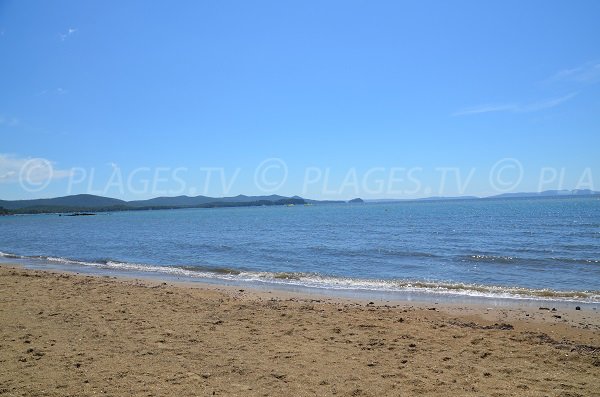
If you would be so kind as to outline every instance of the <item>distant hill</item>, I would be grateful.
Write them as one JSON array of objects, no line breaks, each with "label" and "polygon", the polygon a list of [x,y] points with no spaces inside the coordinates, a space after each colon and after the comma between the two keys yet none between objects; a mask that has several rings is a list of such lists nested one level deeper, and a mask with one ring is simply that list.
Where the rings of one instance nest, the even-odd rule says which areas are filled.
[{"label": "distant hill", "polygon": [[80,194],[61,197],[45,199],[23,200],[8,201],[0,200],[0,206],[8,210],[12,210],[33,207],[72,207],[85,208],[108,207],[127,205],[127,202],[122,200],[86,194]]},{"label": "distant hill", "polygon": [[508,193],[506,193],[488,197],[489,198],[514,198],[537,197],[546,197],[569,196],[575,196],[596,195],[600,194],[598,191],[593,191],[589,189],[575,189],[573,190],[550,190],[539,192]]},{"label": "distant hill", "polygon": [[451,197],[437,196],[423,198],[403,199],[383,199],[365,200],[366,202],[379,203],[388,203],[406,201],[436,201],[459,200],[466,200],[512,198],[560,197],[584,196],[595,195],[600,195],[600,191],[593,191],[589,189],[576,189],[574,190],[550,190],[539,192],[530,192],[508,193],[485,197],[469,196],[455,196]]},{"label": "distant hill", "polygon": [[[278,195],[260,196],[250,196],[240,195],[233,197],[218,197],[198,196],[192,197],[188,196],[160,197],[144,200],[127,201],[111,198],[86,194],[81,194],[54,198],[10,201],[0,199],[0,215],[15,213],[31,213],[78,212],[89,211],[96,212],[153,209],[200,208],[279,205],[294,204],[305,204],[309,202],[298,196],[288,197]],[[313,200],[309,200],[313,203],[328,203]]]},{"label": "distant hill", "polygon": [[210,197],[202,196],[197,196],[193,197],[182,195],[183,196],[167,197],[158,197],[150,199],[144,200],[138,200],[126,202],[127,206],[138,207],[158,206],[173,207],[173,206],[180,207],[191,207],[217,201],[218,199]]},{"label": "distant hill", "polygon": [[[247,203],[265,201],[276,202],[274,201],[289,199],[288,197],[276,195],[264,196],[252,196],[240,195],[232,197],[224,197],[220,198],[204,196],[184,196],[166,197],[160,197],[144,200],[139,200],[126,202],[127,206],[140,207],[158,206],[171,207],[192,207],[204,205],[211,203]],[[303,200],[299,197],[292,197],[294,198]]]},{"label": "distant hill", "polygon": [[[283,196],[278,195],[260,196],[252,196],[240,195],[232,197],[225,197],[218,200],[226,202],[243,202],[264,201],[275,201],[289,199],[291,198]],[[292,197],[292,199],[304,200],[303,198],[296,196]]]}]

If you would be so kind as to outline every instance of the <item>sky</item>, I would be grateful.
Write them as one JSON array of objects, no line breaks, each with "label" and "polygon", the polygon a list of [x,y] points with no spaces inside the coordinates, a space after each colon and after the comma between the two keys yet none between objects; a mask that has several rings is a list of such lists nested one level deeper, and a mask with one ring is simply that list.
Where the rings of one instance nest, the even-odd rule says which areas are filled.
[{"label": "sky", "polygon": [[87,193],[127,199],[186,194],[218,196],[281,194],[321,199],[394,198],[493,194],[554,189],[600,189],[600,2],[596,1],[326,1],[159,1],[0,1],[0,199],[24,199]]}]

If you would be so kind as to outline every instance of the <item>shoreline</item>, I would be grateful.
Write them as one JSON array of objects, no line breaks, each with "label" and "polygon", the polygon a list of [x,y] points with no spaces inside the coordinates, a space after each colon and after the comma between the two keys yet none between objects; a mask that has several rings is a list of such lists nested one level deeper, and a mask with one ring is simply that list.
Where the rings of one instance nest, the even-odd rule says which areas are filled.
[{"label": "shoreline", "polygon": [[[277,272],[263,278],[255,276],[247,278],[241,277],[237,274],[222,274],[201,268],[194,270],[185,268],[150,265],[141,265],[117,262],[113,265],[60,258],[29,257],[0,252],[0,265],[16,265],[35,270],[45,270],[97,276],[115,276],[119,278],[135,278],[176,283],[240,287],[259,290],[271,289],[284,292],[289,291],[301,294],[328,297],[392,302],[451,303],[461,305],[526,306],[533,307],[549,305],[566,309],[578,306],[600,310],[600,301],[594,291],[556,291],[503,286],[481,286],[456,283],[407,281],[398,286],[393,286],[393,281],[375,280],[348,280],[344,278],[326,277],[336,282],[346,283],[341,286],[325,282],[315,284],[305,280],[288,279]],[[380,287],[380,283],[390,282],[391,288]],[[359,285],[352,285],[353,281]],[[587,293],[590,297],[584,298]]]},{"label": "shoreline", "polygon": [[450,314],[469,314],[476,315],[487,321],[498,321],[502,318],[510,318],[514,321],[521,321],[534,324],[533,330],[537,321],[552,323],[554,325],[571,325],[577,328],[583,324],[589,329],[595,329],[600,333],[600,309],[594,304],[548,300],[475,297],[471,299],[448,300],[444,295],[435,295],[429,299],[403,299],[398,297],[384,296],[375,297],[371,295],[351,293],[342,295],[323,289],[299,288],[295,289],[275,284],[221,283],[206,281],[193,281],[161,278],[142,275],[82,273],[73,270],[51,269],[34,269],[18,264],[9,264],[0,262],[0,272],[6,269],[19,270],[53,276],[69,276],[104,280],[127,285],[141,285],[157,288],[169,287],[174,289],[209,291],[233,295],[243,294],[261,300],[291,300],[329,304],[355,305],[369,307],[381,307],[388,308],[409,307],[421,310],[440,311]]},{"label": "shoreline", "polygon": [[0,391],[9,395],[45,395],[58,396],[78,394],[141,395],[282,395],[347,395],[378,396],[405,393],[429,396],[454,395],[495,395],[502,396],[532,394],[561,395],[597,395],[597,380],[600,375],[600,313],[592,310],[542,310],[530,308],[489,308],[463,305],[368,302],[336,298],[321,298],[278,291],[261,291],[214,285],[194,285],[33,270],[2,265],[0,269],[0,333],[2,337]]}]

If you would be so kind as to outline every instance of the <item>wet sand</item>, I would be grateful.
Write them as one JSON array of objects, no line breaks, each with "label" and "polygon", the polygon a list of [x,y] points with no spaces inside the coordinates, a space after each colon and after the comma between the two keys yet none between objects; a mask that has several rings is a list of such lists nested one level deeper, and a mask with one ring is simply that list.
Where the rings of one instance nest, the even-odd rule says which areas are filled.
[{"label": "wet sand", "polygon": [[586,308],[578,311],[561,308],[556,311],[534,308],[491,308],[459,305],[367,302],[205,285],[194,286],[28,270],[0,265],[0,396],[136,395],[145,396],[282,396],[396,396],[401,395],[534,396],[600,396],[600,312]]}]

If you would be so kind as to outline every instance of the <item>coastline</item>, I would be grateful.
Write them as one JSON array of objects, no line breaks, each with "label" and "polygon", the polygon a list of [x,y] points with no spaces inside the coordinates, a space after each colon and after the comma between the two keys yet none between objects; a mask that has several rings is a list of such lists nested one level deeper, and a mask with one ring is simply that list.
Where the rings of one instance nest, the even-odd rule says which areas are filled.
[{"label": "coastline", "polygon": [[283,393],[302,395],[395,395],[402,393],[429,395],[455,394],[470,395],[516,395],[544,393],[550,395],[598,395],[597,379],[600,375],[600,314],[597,310],[561,308],[542,310],[538,307],[490,307],[452,303],[367,301],[278,290],[261,290],[202,283],[176,283],[120,277],[75,275],[71,273],[33,270],[1,264],[0,269],[0,330],[2,337],[0,391],[9,395],[60,395],[104,393],[115,395],[145,394],[153,395],[275,395]]},{"label": "coastline", "polygon": [[579,306],[600,311],[600,298],[599,291],[562,291],[531,289],[515,286],[472,285],[455,282],[435,282],[404,280],[384,280],[352,279],[340,277],[295,273],[244,272],[226,268],[213,268],[148,265],[115,261],[101,261],[91,262],[59,257],[25,256],[0,252],[0,265],[15,265],[34,270],[44,270],[96,276],[115,276],[119,278],[140,279],[152,281],[189,284],[227,286],[259,290],[273,290],[307,295],[370,301],[375,300],[388,302],[447,303],[462,305],[507,306],[518,306],[535,307],[549,305],[566,309],[571,309]]}]

